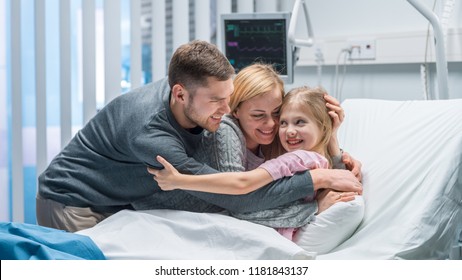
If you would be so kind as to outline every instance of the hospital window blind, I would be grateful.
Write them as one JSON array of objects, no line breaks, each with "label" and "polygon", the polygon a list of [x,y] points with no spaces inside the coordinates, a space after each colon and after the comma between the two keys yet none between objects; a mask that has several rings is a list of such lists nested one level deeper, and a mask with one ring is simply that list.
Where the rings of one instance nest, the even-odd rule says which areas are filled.
[{"label": "hospital window blind", "polygon": [[[10,196],[9,185],[10,179],[9,168],[10,164],[9,160],[11,148],[9,141],[8,128],[8,115],[11,102],[8,98],[7,93],[7,89],[10,85],[7,82],[7,51],[6,44],[0,44],[0,221],[6,221],[10,220],[10,202],[9,204]],[[0,23],[0,42],[7,42],[7,29],[6,20],[2,20]],[[0,0],[0,19],[7,19],[7,6],[6,0]]]},{"label": "hospital window blind", "polygon": [[224,13],[250,11],[255,10],[256,1],[234,0],[40,0],[0,0],[0,23],[0,39],[3,43],[0,50],[0,220],[35,223],[35,200],[38,175],[78,130],[101,108],[113,98],[131,89],[165,76],[171,55],[179,45],[193,39],[206,40],[219,45],[219,14]]}]

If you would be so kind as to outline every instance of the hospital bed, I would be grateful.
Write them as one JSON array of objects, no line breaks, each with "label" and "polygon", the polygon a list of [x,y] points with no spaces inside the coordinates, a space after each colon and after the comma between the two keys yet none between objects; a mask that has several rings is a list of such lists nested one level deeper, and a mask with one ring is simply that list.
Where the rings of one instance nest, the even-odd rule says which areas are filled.
[{"label": "hospital bed", "polygon": [[[269,228],[217,214],[203,214],[164,210],[156,210],[141,212],[125,211],[117,214],[91,229],[80,232],[91,237],[108,258],[203,259],[288,259],[292,258],[343,259],[447,259],[457,243],[462,227],[462,100],[414,101],[398,101],[351,99],[342,103],[346,113],[346,118],[339,132],[342,147],[363,163],[363,175],[365,210],[362,222],[351,236],[345,236],[345,241],[327,254],[319,255],[304,251]],[[332,231],[338,234],[348,222],[349,217],[345,216]]]},{"label": "hospital bed", "polygon": [[437,259],[460,258],[462,222],[462,100],[412,101],[398,101],[351,99],[343,102],[346,118],[339,132],[340,145],[363,163],[364,209],[362,221],[352,234],[344,230],[349,223],[350,216],[339,213],[334,217],[336,221],[330,230],[337,235],[344,234],[341,244],[326,254],[306,251],[280,235],[272,229],[223,215],[168,210],[132,211],[121,211],[92,228],[78,232],[77,235],[89,237],[108,259],[325,259]]}]

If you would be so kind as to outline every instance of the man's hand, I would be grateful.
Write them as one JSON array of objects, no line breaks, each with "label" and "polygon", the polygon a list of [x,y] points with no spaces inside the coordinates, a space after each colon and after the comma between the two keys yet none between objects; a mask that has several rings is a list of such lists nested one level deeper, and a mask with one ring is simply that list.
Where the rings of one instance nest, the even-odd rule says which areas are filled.
[{"label": "man's hand", "polygon": [[314,187],[314,190],[326,189],[330,189],[342,192],[354,192],[362,195],[363,188],[361,183],[358,179],[352,172],[348,170],[332,169],[315,169],[310,171]]}]

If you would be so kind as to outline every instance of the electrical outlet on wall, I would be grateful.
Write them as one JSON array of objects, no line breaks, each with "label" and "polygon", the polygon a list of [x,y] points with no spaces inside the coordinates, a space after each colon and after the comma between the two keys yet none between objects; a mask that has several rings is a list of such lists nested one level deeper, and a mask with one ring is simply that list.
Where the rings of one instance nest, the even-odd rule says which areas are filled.
[{"label": "electrical outlet on wall", "polygon": [[351,51],[350,53],[349,60],[374,60],[376,57],[376,46],[375,39],[360,39],[358,40],[349,40],[348,43],[348,47]]}]

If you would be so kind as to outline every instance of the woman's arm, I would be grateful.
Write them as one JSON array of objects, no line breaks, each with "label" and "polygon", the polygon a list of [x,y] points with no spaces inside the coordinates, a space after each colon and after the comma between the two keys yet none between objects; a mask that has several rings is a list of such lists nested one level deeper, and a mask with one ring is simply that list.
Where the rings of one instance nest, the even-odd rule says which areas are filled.
[{"label": "woman's arm", "polygon": [[201,175],[188,175],[179,173],[170,163],[160,156],[156,156],[156,160],[165,168],[159,170],[148,167],[148,172],[153,175],[159,186],[162,190],[167,191],[177,189],[199,191],[211,193],[229,194],[236,195],[249,193],[273,181],[271,176],[264,168],[258,168],[251,171],[239,172],[229,172]]},{"label": "woman's arm", "polygon": [[332,120],[332,127],[333,125],[332,135],[328,145],[328,149],[329,153],[332,157],[337,157],[335,156],[341,157],[341,152],[338,141],[337,134],[339,128],[344,119],[345,115],[342,107],[337,99],[331,96],[326,94],[323,98],[327,101],[326,106],[329,110],[328,114],[329,114]]},{"label": "woman's arm", "polygon": [[341,150],[338,142],[337,133],[339,128],[345,117],[345,113],[339,101],[335,98],[326,94],[324,97],[326,101],[326,106],[330,109],[329,114],[331,117],[333,125],[333,131],[332,136],[328,145],[328,149],[333,161],[333,168],[340,169],[346,169],[351,171],[360,182],[362,178],[361,169],[362,165],[361,162],[355,159],[347,153]]}]

